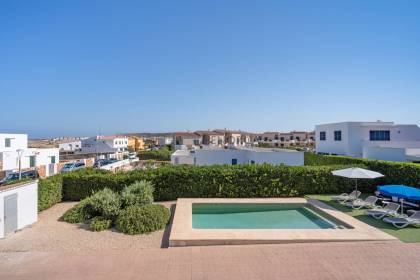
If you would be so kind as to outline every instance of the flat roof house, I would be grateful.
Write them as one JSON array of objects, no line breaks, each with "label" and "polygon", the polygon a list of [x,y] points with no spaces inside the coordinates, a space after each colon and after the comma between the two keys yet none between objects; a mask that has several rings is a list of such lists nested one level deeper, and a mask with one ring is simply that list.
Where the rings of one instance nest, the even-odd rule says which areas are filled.
[{"label": "flat roof house", "polygon": [[316,137],[316,153],[341,155],[382,160],[397,161],[420,161],[420,129],[417,125],[411,124],[395,124],[392,122],[386,122],[379,121],[375,122],[343,122],[318,125],[315,127]]},{"label": "flat roof house", "polygon": [[281,164],[293,166],[300,166],[304,165],[304,153],[294,150],[257,148],[253,147],[252,148],[238,147],[232,147],[228,148],[208,148],[193,150],[179,150],[173,153],[171,157],[171,163],[174,165],[178,165],[183,164],[200,166],[211,165],[225,165],[248,164],[261,164],[266,163],[276,165],[281,165]]},{"label": "flat roof house", "polygon": [[57,165],[59,161],[59,148],[28,148],[28,138],[27,134],[0,134],[0,172],[6,175],[9,173],[18,171],[20,162],[22,170],[36,169],[41,177],[49,176],[57,173]]},{"label": "flat roof house", "polygon": [[199,135],[201,138],[201,144],[203,145],[218,146],[220,147],[224,145],[225,141],[225,135],[223,132],[217,131],[212,131],[208,130],[210,131],[195,131],[195,134]]}]

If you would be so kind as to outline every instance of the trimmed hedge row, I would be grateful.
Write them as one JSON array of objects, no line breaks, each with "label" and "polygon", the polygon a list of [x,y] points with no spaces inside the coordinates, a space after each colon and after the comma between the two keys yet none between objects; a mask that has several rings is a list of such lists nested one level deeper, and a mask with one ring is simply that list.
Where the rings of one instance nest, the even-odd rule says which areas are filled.
[{"label": "trimmed hedge row", "polygon": [[305,153],[305,165],[310,166],[342,165],[365,165],[367,169],[379,172],[386,176],[376,181],[380,184],[402,184],[420,188],[420,165],[412,163],[400,162],[394,162],[350,157],[342,156],[338,156],[320,155],[312,153]]},{"label": "trimmed hedge row", "polygon": [[55,175],[44,179],[40,179],[38,183],[38,211],[42,211],[51,207],[62,200],[62,185],[63,179],[62,175]]},{"label": "trimmed hedge row", "polygon": [[[157,201],[174,200],[180,197],[225,197],[229,198],[238,197],[291,197],[312,194],[336,193],[351,190],[354,184],[351,180],[343,178],[332,176],[331,171],[346,166],[323,166],[301,167],[262,165],[240,165],[236,166],[210,166],[204,167],[182,166],[169,166],[143,171],[135,171],[126,173],[81,175],[77,174],[69,174],[64,177],[63,184],[64,200],[80,200],[89,196],[96,191],[107,188],[120,193],[123,188],[137,181],[146,180],[152,182],[155,188],[154,196]],[[373,191],[376,186],[373,181],[361,181],[359,187],[363,190]]]}]

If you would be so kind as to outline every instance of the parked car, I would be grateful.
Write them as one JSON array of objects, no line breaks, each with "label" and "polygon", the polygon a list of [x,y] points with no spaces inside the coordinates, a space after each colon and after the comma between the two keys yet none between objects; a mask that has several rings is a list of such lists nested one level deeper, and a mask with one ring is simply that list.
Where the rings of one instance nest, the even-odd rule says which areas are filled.
[{"label": "parked car", "polygon": [[[9,183],[19,180],[19,172],[14,172],[9,174],[1,180],[0,181],[0,185],[8,184]],[[38,177],[39,177],[38,172],[34,170],[28,170],[30,171],[25,171],[21,172],[21,179],[33,178],[34,179]]]},{"label": "parked car", "polygon": [[63,164],[65,165],[61,168],[60,172],[63,173],[65,173],[73,171],[87,167],[85,165],[85,163],[81,162],[70,162],[70,163]]},{"label": "parked car", "polygon": [[101,159],[97,160],[93,166],[94,168],[98,168],[98,167],[107,165],[118,161],[117,159],[113,158],[109,159]]},{"label": "parked car", "polygon": [[136,159],[137,158],[137,154],[133,152],[131,153],[129,153],[128,158],[131,159]]}]

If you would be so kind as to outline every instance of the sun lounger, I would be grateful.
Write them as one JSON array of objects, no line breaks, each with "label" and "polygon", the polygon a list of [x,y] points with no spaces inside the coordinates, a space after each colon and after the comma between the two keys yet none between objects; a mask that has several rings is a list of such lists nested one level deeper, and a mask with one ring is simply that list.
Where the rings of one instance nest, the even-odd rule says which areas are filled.
[{"label": "sun lounger", "polygon": [[365,199],[366,200],[358,199],[357,199],[351,202],[347,202],[345,205],[354,209],[369,208],[375,208],[376,206],[376,202],[378,201],[378,197],[374,196],[370,196]]},{"label": "sun lounger", "polygon": [[350,194],[344,193],[340,195],[336,196],[332,196],[331,199],[338,202],[343,203],[353,201],[357,199],[361,194],[361,192],[359,191],[353,190]]},{"label": "sun lounger", "polygon": [[388,217],[384,218],[384,221],[392,224],[396,227],[400,229],[407,227],[409,225],[420,226],[420,211],[416,211],[411,213],[411,215],[407,217]]},{"label": "sun lounger", "polygon": [[376,219],[381,219],[386,216],[397,216],[398,214],[398,212],[397,212],[400,207],[400,205],[392,202],[389,202],[384,208],[380,208],[370,209],[366,210],[365,213],[372,217]]}]

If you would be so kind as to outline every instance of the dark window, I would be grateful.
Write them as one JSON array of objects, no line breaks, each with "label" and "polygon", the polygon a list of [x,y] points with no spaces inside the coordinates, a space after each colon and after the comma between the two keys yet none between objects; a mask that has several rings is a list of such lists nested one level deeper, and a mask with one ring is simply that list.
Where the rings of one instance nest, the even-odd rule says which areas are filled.
[{"label": "dark window", "polygon": [[5,138],[5,147],[11,147],[11,139],[9,138]]},{"label": "dark window", "polygon": [[390,141],[390,131],[388,130],[371,130],[370,133],[370,141]]},{"label": "dark window", "polygon": [[264,141],[268,141],[268,137],[264,137]]},{"label": "dark window", "polygon": [[296,139],[296,141],[300,141],[300,137],[297,136]]},{"label": "dark window", "polygon": [[51,164],[55,164],[56,163],[56,159],[55,156],[52,156],[51,159]]},{"label": "dark window", "polygon": [[341,131],[334,131],[334,140],[337,141],[341,141],[342,139],[342,135]]},{"label": "dark window", "polygon": [[290,140],[293,140],[295,138],[292,136],[290,136]]},{"label": "dark window", "polygon": [[325,141],[326,139],[326,132],[325,131],[321,131],[320,134],[320,139],[321,141]]},{"label": "dark window", "polygon": [[284,142],[285,138],[284,140],[284,137],[280,137],[280,141],[283,142]]},{"label": "dark window", "polygon": [[253,160],[251,160],[251,164],[255,164],[255,161]]},{"label": "dark window", "polygon": [[278,136],[277,133],[274,137],[275,140],[278,140]]},{"label": "dark window", "polygon": [[29,164],[30,166],[29,165],[30,168],[35,167],[35,156],[30,156],[29,159]]},{"label": "dark window", "polygon": [[278,147],[278,143],[275,143],[275,146]]},{"label": "dark window", "polygon": [[235,158],[236,159],[232,159],[232,165],[237,165],[237,159]]}]

